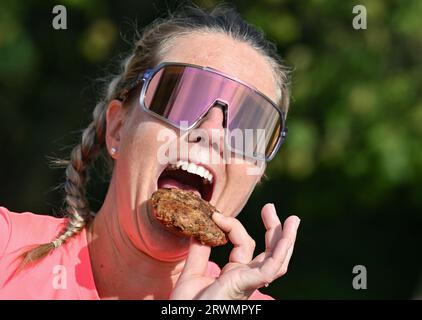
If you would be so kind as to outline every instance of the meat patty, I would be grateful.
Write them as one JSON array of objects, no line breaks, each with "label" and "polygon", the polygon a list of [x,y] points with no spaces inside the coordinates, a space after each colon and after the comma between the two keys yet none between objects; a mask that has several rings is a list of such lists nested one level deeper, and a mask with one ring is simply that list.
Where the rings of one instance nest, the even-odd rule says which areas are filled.
[{"label": "meat patty", "polygon": [[212,214],[219,211],[214,206],[199,197],[191,191],[189,191],[173,188],[170,189],[162,188],[153,193],[150,202],[155,216],[162,224],[168,228],[186,236],[193,236],[203,244],[211,246],[219,246],[227,243],[227,239],[226,235],[215,223],[211,218]]}]

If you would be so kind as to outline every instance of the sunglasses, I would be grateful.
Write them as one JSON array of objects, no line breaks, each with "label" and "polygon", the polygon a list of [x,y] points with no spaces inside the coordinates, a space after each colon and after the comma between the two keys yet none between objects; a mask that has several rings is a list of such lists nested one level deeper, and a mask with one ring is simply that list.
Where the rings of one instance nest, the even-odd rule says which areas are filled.
[{"label": "sunglasses", "polygon": [[[247,84],[212,68],[188,64],[165,62],[152,69],[147,70],[119,95],[120,100],[124,100],[130,91],[142,82],[142,88],[139,99],[141,107],[147,112],[179,130],[189,130],[198,125],[211,108],[217,104],[222,108],[224,115],[224,128],[226,129],[225,140],[226,147],[233,153],[257,160],[269,161],[274,157],[287,135],[287,129],[285,125],[285,113],[273,102],[258,90]],[[239,133],[243,133],[243,141],[239,142]]]}]

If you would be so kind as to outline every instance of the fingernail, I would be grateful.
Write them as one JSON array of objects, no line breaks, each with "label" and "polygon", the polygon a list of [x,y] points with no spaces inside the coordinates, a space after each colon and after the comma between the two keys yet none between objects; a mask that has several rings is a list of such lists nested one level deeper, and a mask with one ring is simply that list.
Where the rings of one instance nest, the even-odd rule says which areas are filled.
[{"label": "fingernail", "polygon": [[213,214],[213,216],[220,218],[223,217],[223,214],[219,213],[221,212],[215,211]]}]

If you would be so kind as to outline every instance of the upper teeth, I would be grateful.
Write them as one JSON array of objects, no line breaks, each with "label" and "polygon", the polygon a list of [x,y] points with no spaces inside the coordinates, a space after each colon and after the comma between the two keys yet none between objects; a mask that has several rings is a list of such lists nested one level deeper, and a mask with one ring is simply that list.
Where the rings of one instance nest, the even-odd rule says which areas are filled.
[{"label": "upper teeth", "polygon": [[166,169],[173,169],[171,170],[181,169],[190,173],[198,175],[204,178],[205,182],[207,182],[211,183],[213,180],[213,176],[205,167],[195,164],[195,163],[182,160],[180,160],[175,163],[177,164],[170,164],[168,168]]}]

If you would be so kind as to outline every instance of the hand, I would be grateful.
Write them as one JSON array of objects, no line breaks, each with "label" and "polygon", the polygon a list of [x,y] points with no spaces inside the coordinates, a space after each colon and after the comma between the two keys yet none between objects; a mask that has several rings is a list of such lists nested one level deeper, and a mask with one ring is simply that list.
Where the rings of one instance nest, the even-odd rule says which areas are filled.
[{"label": "hand", "polygon": [[251,294],[257,289],[272,282],[286,273],[293,250],[300,219],[296,216],[291,216],[287,218],[282,226],[273,204],[266,204],[262,209],[261,214],[266,230],[265,238],[266,250],[254,258],[255,241],[249,235],[239,220],[215,212],[212,218],[215,222],[228,236],[234,247],[231,252],[228,263],[223,268],[218,278],[209,277],[205,275],[211,250],[209,246],[201,245],[197,240],[191,239],[189,253],[183,270],[169,299],[203,299],[236,300],[248,299]]}]

